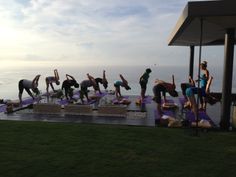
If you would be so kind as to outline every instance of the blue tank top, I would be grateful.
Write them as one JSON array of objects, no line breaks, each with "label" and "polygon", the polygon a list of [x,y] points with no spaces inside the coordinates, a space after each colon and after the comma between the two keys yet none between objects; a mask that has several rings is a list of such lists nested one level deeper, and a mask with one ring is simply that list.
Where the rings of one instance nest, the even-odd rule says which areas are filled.
[{"label": "blue tank top", "polygon": [[123,82],[121,81],[115,81],[114,84],[116,86],[122,86],[123,84]]},{"label": "blue tank top", "polygon": [[200,81],[200,87],[202,88],[206,88],[207,82],[207,78],[205,74],[201,74]]}]

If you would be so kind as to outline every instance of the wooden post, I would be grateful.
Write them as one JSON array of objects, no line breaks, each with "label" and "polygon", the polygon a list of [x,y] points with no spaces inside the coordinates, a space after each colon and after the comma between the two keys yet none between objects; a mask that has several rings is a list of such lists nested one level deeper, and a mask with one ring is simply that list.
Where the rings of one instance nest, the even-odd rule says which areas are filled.
[{"label": "wooden post", "polygon": [[235,29],[233,28],[231,28],[226,30],[225,39],[225,50],[224,63],[224,67],[222,93],[222,99],[221,114],[221,118],[220,125],[221,129],[225,130],[229,130],[230,124],[231,104],[232,84],[233,67],[234,49],[234,37]]},{"label": "wooden post", "polygon": [[192,79],[193,78],[193,74],[194,64],[194,46],[190,46],[190,56],[189,69],[189,77],[190,75]]}]

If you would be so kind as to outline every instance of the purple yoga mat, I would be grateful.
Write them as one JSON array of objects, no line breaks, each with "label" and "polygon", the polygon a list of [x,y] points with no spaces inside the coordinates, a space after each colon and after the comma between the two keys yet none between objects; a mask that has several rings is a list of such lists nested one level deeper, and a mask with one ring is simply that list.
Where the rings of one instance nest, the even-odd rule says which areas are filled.
[{"label": "purple yoga mat", "polygon": [[0,105],[0,112],[5,112],[6,111],[6,107],[8,107],[4,104]]},{"label": "purple yoga mat", "polygon": [[61,99],[63,100],[59,100],[58,103],[61,105],[67,105],[69,103],[67,99]]},{"label": "purple yoga mat", "polygon": [[[69,104],[69,101],[66,99],[64,99],[57,102],[61,105],[65,105]],[[90,100],[89,103],[86,99],[86,102],[85,100],[83,104],[92,104],[96,102],[96,100]]]},{"label": "purple yoga mat", "polygon": [[73,97],[71,98],[78,100],[76,99],[80,99],[80,95],[73,95]]},{"label": "purple yoga mat", "polygon": [[78,90],[74,92],[73,95],[80,95],[80,91]]},{"label": "purple yoga mat", "polygon": [[22,105],[26,105],[33,104],[36,100],[37,102],[36,98],[34,101],[32,98],[28,98],[24,100],[22,100]]},{"label": "purple yoga mat", "polygon": [[[23,100],[22,101],[22,106],[27,106],[34,103],[35,102],[39,101],[38,100],[37,98],[33,100],[32,98],[27,98]],[[5,112],[6,111],[6,107],[8,107],[4,104],[3,103],[0,107],[0,112]],[[14,109],[16,109],[15,107]]]},{"label": "purple yoga mat", "polygon": [[22,100],[22,105],[25,106],[32,104],[41,100],[43,98],[37,98],[33,99],[30,97]]},{"label": "purple yoga mat", "polygon": [[[169,110],[163,110],[162,113],[163,111],[163,115],[172,116],[170,117],[175,117],[175,115],[173,111]],[[160,119],[160,115],[158,111],[159,110],[154,110],[155,121],[156,120],[160,120],[161,118]]]},{"label": "purple yoga mat", "polygon": [[103,92],[100,94],[101,93],[96,93],[96,96],[102,97],[108,94],[107,92]]},{"label": "purple yoga mat", "polygon": [[[200,111],[198,112],[199,120],[203,120],[201,119],[209,121],[212,125],[216,125],[215,124],[212,120],[207,114],[205,111]],[[186,119],[190,121],[191,122],[195,122],[196,121],[195,118],[194,113],[191,111],[187,111],[186,114]]]},{"label": "purple yoga mat", "polygon": [[80,99],[80,91],[75,91],[72,97],[72,98],[76,99]]},{"label": "purple yoga mat", "polygon": [[[115,98],[111,101],[114,103],[118,103],[120,101],[116,98]],[[123,99],[128,99],[130,97],[128,96],[123,96],[122,99],[125,98]]]},{"label": "purple yoga mat", "polygon": [[[142,102],[142,103],[149,104],[152,102],[152,97],[150,96],[146,96]],[[138,98],[139,99],[141,99],[140,95]]]},{"label": "purple yoga mat", "polygon": [[[174,100],[170,99],[166,99],[166,103],[174,103]],[[164,102],[164,100],[161,100],[161,104],[165,103]]]},{"label": "purple yoga mat", "polygon": [[184,105],[187,101],[187,99],[183,97],[181,97],[180,96],[179,101],[182,106],[184,106]]},{"label": "purple yoga mat", "polygon": [[97,100],[94,99],[87,101],[88,100],[84,101],[83,105],[84,104],[86,104],[87,105],[95,103],[96,101]]}]

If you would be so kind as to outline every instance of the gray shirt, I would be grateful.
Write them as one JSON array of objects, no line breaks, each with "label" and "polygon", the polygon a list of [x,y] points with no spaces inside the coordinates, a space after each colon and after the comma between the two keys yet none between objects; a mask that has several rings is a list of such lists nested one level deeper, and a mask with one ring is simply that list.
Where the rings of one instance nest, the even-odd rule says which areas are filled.
[{"label": "gray shirt", "polygon": [[80,83],[81,87],[82,88],[86,88],[94,86],[93,85],[91,81],[89,80],[84,80]]}]

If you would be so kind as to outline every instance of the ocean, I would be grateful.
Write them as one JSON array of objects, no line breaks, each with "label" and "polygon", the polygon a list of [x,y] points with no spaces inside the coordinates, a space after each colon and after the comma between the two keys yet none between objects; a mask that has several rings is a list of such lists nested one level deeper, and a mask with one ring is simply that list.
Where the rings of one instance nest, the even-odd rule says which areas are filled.
[{"label": "ocean", "polygon": [[[65,74],[69,74],[75,77],[79,84],[83,80],[87,79],[86,74],[88,73],[95,77],[102,77],[103,70],[106,70],[107,79],[109,83],[108,90],[112,90],[114,89],[113,85],[114,81],[119,80],[119,74],[122,74],[129,83],[131,90],[127,91],[121,87],[121,93],[124,95],[139,95],[140,93],[139,78],[144,72],[147,67],[151,68],[152,72],[150,76],[147,88],[147,95],[153,95],[152,90],[154,83],[155,79],[160,79],[169,82],[173,81],[171,77],[174,73],[177,91],[181,91],[180,87],[180,83],[187,82],[188,80],[188,66],[103,66],[91,66],[87,67],[83,66],[60,66],[56,68],[53,68],[49,66],[27,66],[23,67],[6,68],[1,67],[0,78],[0,99],[18,99],[18,84],[19,80],[23,79],[27,79],[32,80],[37,74],[41,74],[39,82],[39,89],[42,93],[46,91],[45,77],[49,76],[53,76],[53,70],[58,69],[61,84],[65,78]],[[213,82],[211,87],[211,91],[221,92],[222,88],[223,67],[209,67],[210,75],[214,76]],[[235,80],[236,76],[236,73],[234,73],[233,80],[232,92],[235,93],[236,91],[236,84]],[[195,80],[197,75],[198,70],[199,69],[195,68],[194,72]],[[24,92],[22,97],[28,97],[28,93]],[[60,89],[62,85],[56,86],[55,84],[55,89]]]}]

